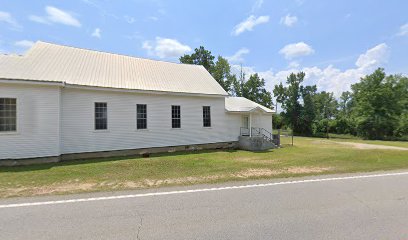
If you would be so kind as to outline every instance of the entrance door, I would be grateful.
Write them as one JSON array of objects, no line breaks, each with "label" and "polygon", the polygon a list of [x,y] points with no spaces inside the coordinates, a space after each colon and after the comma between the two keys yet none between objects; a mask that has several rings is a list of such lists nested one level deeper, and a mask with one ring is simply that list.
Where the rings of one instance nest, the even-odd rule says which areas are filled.
[{"label": "entrance door", "polygon": [[242,127],[248,129],[249,129],[249,117],[248,115],[244,115],[242,119]]},{"label": "entrance door", "polygon": [[241,135],[244,136],[249,136],[249,117],[248,115],[244,115],[243,117],[242,115],[242,120]]}]

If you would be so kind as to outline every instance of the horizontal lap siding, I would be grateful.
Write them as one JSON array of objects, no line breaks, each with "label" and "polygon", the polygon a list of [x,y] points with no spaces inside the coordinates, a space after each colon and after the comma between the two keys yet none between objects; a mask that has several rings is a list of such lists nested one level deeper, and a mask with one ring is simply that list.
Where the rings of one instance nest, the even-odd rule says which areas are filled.
[{"label": "horizontal lap siding", "polygon": [[[73,153],[103,151],[183,145],[236,141],[238,137],[241,118],[236,116],[230,116],[225,113],[225,99],[221,97],[211,97],[177,96],[165,94],[155,94],[125,93],[104,91],[84,90],[69,88],[63,88],[62,93],[62,154]],[[94,102],[107,102],[108,108],[108,131],[94,131]],[[147,104],[147,130],[136,130],[136,104]],[[181,105],[181,129],[171,129],[171,105]],[[211,106],[211,128],[203,128],[202,106]]]},{"label": "horizontal lap siding", "polygon": [[[228,126],[230,134],[236,134],[234,135],[237,139],[239,135],[241,130],[241,127],[243,127],[243,116],[248,116],[249,118],[249,113],[229,113],[231,114],[227,114],[228,119]],[[272,133],[272,115],[270,114],[258,113],[252,113],[251,116],[252,122],[251,126],[254,128],[263,128],[268,131]]]},{"label": "horizontal lap siding", "polygon": [[0,83],[0,98],[8,97],[17,99],[17,132],[8,134],[0,132],[0,159],[7,159],[30,158],[50,156],[59,156],[59,117],[60,89],[57,87],[49,87],[34,85],[10,84]]},{"label": "horizontal lap siding", "polygon": [[272,133],[272,115],[270,114],[266,114],[256,113],[258,114],[254,114],[253,117],[254,122],[253,123],[253,127],[258,127],[263,128],[271,133]]}]

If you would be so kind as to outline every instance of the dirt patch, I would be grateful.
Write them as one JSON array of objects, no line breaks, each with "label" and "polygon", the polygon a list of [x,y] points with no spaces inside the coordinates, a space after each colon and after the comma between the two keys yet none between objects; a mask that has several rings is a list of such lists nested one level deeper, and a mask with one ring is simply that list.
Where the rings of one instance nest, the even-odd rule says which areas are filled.
[{"label": "dirt patch", "polygon": [[271,169],[261,168],[253,168],[229,174],[222,174],[206,176],[198,177],[191,177],[175,178],[160,180],[155,180],[147,179],[143,181],[139,182],[132,182],[130,181],[125,183],[125,186],[130,187],[156,187],[164,185],[172,184],[188,184],[201,183],[210,181],[214,181],[222,179],[231,178],[240,178],[244,179],[254,177],[263,177],[274,176],[287,173],[294,174],[319,173],[331,170],[333,168],[313,167],[291,167],[291,168],[275,170]]},{"label": "dirt patch", "polygon": [[317,144],[321,145],[322,144],[329,145],[333,143],[332,141],[324,140],[314,140],[313,139],[312,144]]},{"label": "dirt patch", "polygon": [[281,159],[263,159],[259,157],[250,157],[246,158],[244,157],[240,157],[242,158],[237,158],[232,160],[232,161],[237,162],[252,163],[269,164],[274,163],[278,163],[284,161]]},{"label": "dirt patch", "polygon": [[289,168],[287,171],[290,173],[298,174],[311,173],[319,173],[327,171],[333,170],[333,168],[327,167],[292,167],[294,168]]},{"label": "dirt patch", "polygon": [[38,187],[24,187],[8,188],[4,188],[0,190],[0,196],[4,197],[21,196],[21,195],[30,196],[49,195],[55,193],[72,193],[80,191],[89,191],[93,189],[97,184],[89,183],[65,183],[67,184],[62,184],[46,186]]},{"label": "dirt patch", "polygon": [[331,168],[311,167],[291,167],[291,168],[275,170],[267,169],[250,169],[233,174],[232,176],[237,177],[243,178],[258,177],[262,177],[273,176],[281,174],[289,173],[294,174],[317,173],[319,173],[331,170]]},{"label": "dirt patch", "polygon": [[48,186],[32,187],[23,187],[23,186],[12,188],[4,188],[0,189],[0,197],[32,196],[48,195],[65,193],[86,192],[105,189],[105,190],[134,189],[138,189],[168,185],[176,185],[193,184],[209,182],[225,179],[237,178],[244,179],[256,177],[270,177],[282,174],[294,174],[317,173],[321,173],[332,169],[331,168],[315,167],[293,167],[289,168],[276,170],[264,168],[254,168],[248,169],[234,173],[226,174],[221,174],[206,176],[160,179],[146,179],[138,181],[105,181],[98,183],[84,183],[72,182],[53,184]]},{"label": "dirt patch", "polygon": [[[315,147],[327,149],[328,148],[332,148],[337,145],[335,144],[338,143],[330,140],[315,140],[311,142],[312,145],[307,146],[311,148],[317,148]],[[347,146],[343,146],[341,147],[347,148]]]},{"label": "dirt patch", "polygon": [[281,172],[280,170],[262,169],[248,169],[231,175],[234,177],[245,178],[253,177],[272,176],[280,174]]},{"label": "dirt patch", "polygon": [[345,142],[333,142],[335,143],[350,146],[354,148],[361,149],[380,149],[397,150],[408,151],[408,148],[392,146],[383,145],[367,144],[363,143]]}]

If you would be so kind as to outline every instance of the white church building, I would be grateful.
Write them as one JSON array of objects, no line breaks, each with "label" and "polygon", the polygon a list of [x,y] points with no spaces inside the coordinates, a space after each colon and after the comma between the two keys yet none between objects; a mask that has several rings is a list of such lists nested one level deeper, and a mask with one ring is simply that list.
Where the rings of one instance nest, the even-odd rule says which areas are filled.
[{"label": "white church building", "polygon": [[250,137],[259,136],[268,141],[272,141],[272,110],[244,98],[230,97],[203,66],[158,61],[58,45],[38,41],[24,56],[0,55],[0,165],[12,165],[20,161],[33,162],[45,162],[79,158],[100,157],[168,151],[229,147],[237,146],[240,136]]}]

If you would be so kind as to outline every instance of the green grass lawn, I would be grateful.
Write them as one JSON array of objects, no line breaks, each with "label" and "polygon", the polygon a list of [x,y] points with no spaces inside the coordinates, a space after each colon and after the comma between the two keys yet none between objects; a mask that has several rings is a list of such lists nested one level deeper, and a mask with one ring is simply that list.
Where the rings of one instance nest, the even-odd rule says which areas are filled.
[{"label": "green grass lawn", "polygon": [[[59,163],[14,167],[0,167],[0,197],[8,197],[59,194],[96,191],[134,189],[165,186],[220,182],[234,180],[275,178],[336,173],[377,171],[381,170],[408,169],[408,151],[376,149],[363,150],[336,143],[336,141],[347,141],[340,139],[330,140],[315,138],[309,138],[295,137],[295,146],[289,146],[290,138],[282,138],[283,148],[262,152],[250,152],[237,150],[223,151],[206,151],[179,153],[155,154],[148,158],[132,157],[73,161]],[[347,142],[356,142],[404,147],[408,147],[408,142],[368,141],[352,139]]]},{"label": "green grass lawn", "polygon": [[394,146],[399,147],[403,147],[408,148],[408,141],[390,141],[370,140],[364,140],[358,137],[352,135],[340,134],[329,134],[330,139],[336,141],[358,142],[362,143],[379,145]]},{"label": "green grass lawn", "polygon": [[399,147],[403,147],[408,148],[408,142],[406,141],[389,141],[371,140],[352,139],[330,139],[334,141],[350,142],[363,143],[367,144],[382,145]]}]

